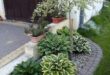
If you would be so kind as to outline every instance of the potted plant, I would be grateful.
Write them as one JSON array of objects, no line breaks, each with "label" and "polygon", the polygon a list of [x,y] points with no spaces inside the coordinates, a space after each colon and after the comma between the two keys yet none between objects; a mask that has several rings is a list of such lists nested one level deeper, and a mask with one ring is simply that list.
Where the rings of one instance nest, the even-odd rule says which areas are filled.
[{"label": "potted plant", "polygon": [[38,27],[34,26],[31,28],[31,34],[32,32],[31,41],[35,43],[39,41],[45,36],[45,32],[49,31],[46,29],[45,30],[45,26],[50,22],[40,19],[38,22]]},{"label": "potted plant", "polygon": [[44,37],[43,30],[44,29],[39,29],[33,28],[32,31],[31,41],[35,43],[39,41]]},{"label": "potted plant", "polygon": [[48,17],[46,16],[49,15],[52,17],[52,22],[54,23],[58,23],[62,21],[63,20],[64,20],[66,14],[65,13],[64,9],[61,9],[63,8],[59,5],[59,1],[57,0],[45,0],[41,2],[42,3],[37,4],[37,6],[33,13],[32,19],[35,19],[36,16]]},{"label": "potted plant", "polygon": [[52,12],[49,12],[49,13],[52,18],[52,22],[57,24],[58,23],[59,23],[65,19],[66,13],[66,12],[62,7],[61,3],[57,0],[54,2],[54,7],[50,10],[48,10]]},{"label": "potted plant", "polygon": [[50,14],[53,14],[51,15],[52,17],[52,22],[56,24],[59,23],[65,19],[65,12],[63,12],[58,9],[54,9],[54,12]]}]

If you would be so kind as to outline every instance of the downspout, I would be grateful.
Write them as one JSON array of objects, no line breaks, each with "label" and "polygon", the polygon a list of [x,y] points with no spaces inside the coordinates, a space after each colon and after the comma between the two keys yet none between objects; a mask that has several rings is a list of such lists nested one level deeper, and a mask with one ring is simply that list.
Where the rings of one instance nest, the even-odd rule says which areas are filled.
[{"label": "downspout", "polygon": [[82,9],[80,9],[80,14],[79,18],[80,16],[79,21],[79,27],[82,27],[84,23],[84,10]]}]

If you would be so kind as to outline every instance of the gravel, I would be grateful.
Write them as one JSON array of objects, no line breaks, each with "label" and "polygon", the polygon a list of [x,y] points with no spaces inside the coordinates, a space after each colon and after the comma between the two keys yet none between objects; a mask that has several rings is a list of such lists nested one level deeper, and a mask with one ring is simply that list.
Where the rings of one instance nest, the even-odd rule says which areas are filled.
[{"label": "gravel", "polygon": [[103,55],[102,54],[102,49],[95,43],[90,40],[87,40],[90,42],[90,46],[92,50],[91,52],[87,54],[88,53],[84,53],[78,54],[79,53],[75,54],[77,53],[72,53],[71,56],[72,60],[74,61],[77,66],[78,71],[77,74],[78,75],[93,75],[93,73],[96,69]]}]

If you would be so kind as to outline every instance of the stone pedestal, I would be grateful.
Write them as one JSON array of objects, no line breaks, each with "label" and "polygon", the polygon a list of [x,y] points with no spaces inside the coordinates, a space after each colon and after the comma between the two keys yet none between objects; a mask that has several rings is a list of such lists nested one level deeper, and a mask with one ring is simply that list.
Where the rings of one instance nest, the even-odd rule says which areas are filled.
[{"label": "stone pedestal", "polygon": [[[69,28],[69,20],[67,19],[57,24],[52,23],[47,26],[46,28],[49,28],[49,31],[53,33],[57,33],[57,30],[60,29],[61,29],[66,26],[67,27]],[[73,22],[73,29],[76,30],[77,30],[79,26],[77,25]]]},{"label": "stone pedestal", "polygon": [[25,49],[26,56],[27,55],[30,57],[34,57],[38,58],[39,56],[39,52],[37,50],[37,43],[34,43],[30,41],[30,42],[26,44]]}]

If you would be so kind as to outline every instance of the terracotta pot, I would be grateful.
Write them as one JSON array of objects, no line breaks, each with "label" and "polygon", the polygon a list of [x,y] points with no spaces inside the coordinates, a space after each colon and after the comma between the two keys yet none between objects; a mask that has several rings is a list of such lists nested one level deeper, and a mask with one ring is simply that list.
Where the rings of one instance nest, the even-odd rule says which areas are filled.
[{"label": "terracotta pot", "polygon": [[55,23],[59,23],[64,20],[63,16],[62,18],[52,18],[52,22]]},{"label": "terracotta pot", "polygon": [[32,42],[35,43],[39,42],[42,38],[44,38],[45,35],[43,33],[42,35],[35,37],[32,36],[31,39]]}]

